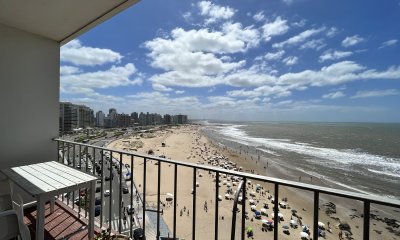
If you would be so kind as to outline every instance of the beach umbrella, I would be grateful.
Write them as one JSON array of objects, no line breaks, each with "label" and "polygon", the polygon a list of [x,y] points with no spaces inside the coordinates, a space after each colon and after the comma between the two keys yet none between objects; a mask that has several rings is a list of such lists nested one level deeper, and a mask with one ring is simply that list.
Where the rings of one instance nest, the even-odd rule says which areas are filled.
[{"label": "beach umbrella", "polygon": [[238,197],[238,202],[241,203],[242,201],[242,197]]},{"label": "beach umbrella", "polygon": [[256,206],[255,205],[252,205],[250,206],[251,210],[254,210],[252,211],[256,210]]},{"label": "beach umbrella", "polygon": [[261,208],[260,211],[261,213],[266,215],[267,213],[267,209],[263,208]]},{"label": "beach umbrella", "polygon": [[231,195],[230,197],[230,194],[225,194],[225,198],[228,199],[230,199]]},{"label": "beach umbrella", "polygon": [[250,179],[249,181],[248,179],[247,184],[250,185],[251,183]]},{"label": "beach umbrella", "polygon": [[252,191],[250,194],[250,196],[256,196],[256,192]]},{"label": "beach umbrella", "polygon": [[295,209],[291,209],[292,214],[293,213],[297,213],[297,210]]},{"label": "beach umbrella", "polygon": [[283,225],[282,228],[288,230],[289,228],[289,226],[287,225]]},{"label": "beach umbrella", "polygon": [[253,205],[255,203],[253,199],[250,199],[248,200],[251,205]]},{"label": "beach umbrella", "polygon": [[255,211],[255,215],[261,215],[261,212],[259,211]]},{"label": "beach umbrella", "polygon": [[318,222],[318,227],[323,228],[325,227],[325,224],[321,222]]},{"label": "beach umbrella", "polygon": [[226,183],[227,187],[231,187],[231,183],[227,183],[227,185]]},{"label": "beach umbrella", "polygon": [[261,219],[261,223],[263,224],[267,224],[268,222],[269,221],[265,219]]},{"label": "beach umbrella", "polygon": [[267,223],[269,225],[274,225],[274,221],[272,220],[268,220]]},{"label": "beach umbrella", "polygon": [[309,237],[307,233],[303,232],[300,232],[300,237],[303,239],[308,239],[308,237]]},{"label": "beach umbrella", "polygon": [[297,222],[294,220],[290,220],[289,223],[294,226],[297,226]]},{"label": "beach umbrella", "polygon": [[220,195],[218,195],[218,200],[222,200],[222,196]]},{"label": "beach umbrella", "polygon": [[225,179],[223,182],[223,185],[226,185],[227,183],[227,181]]},{"label": "beach umbrella", "polygon": [[199,187],[199,182],[196,182],[196,187]]},{"label": "beach umbrella", "polygon": [[284,206],[288,205],[284,202],[280,202],[279,205]]},{"label": "beach umbrella", "polygon": [[261,185],[260,184],[256,184],[256,187],[261,187]]},{"label": "beach umbrella", "polygon": [[282,213],[278,213],[278,217],[283,218],[283,214]]}]

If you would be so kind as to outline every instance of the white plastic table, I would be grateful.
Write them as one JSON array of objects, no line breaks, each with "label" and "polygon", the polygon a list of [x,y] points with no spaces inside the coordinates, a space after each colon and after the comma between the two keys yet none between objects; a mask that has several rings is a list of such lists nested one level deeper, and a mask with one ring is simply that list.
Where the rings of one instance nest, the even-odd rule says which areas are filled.
[{"label": "white plastic table", "polygon": [[93,239],[94,235],[94,222],[95,214],[94,210],[95,206],[95,190],[97,177],[85,173],[60,163],[53,161],[47,162],[6,169],[1,171],[14,183],[37,199],[36,237],[37,240],[44,240],[45,202],[55,198],[54,196],[69,192],[83,188],[88,188],[90,200],[89,207],[89,222],[88,231],[89,239]]}]

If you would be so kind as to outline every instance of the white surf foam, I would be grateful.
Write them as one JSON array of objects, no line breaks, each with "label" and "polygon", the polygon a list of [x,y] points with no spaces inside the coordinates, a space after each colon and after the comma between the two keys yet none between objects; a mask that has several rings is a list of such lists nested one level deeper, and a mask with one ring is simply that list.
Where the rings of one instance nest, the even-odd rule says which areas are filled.
[{"label": "white surf foam", "polygon": [[394,158],[390,158],[383,156],[374,155],[354,150],[341,150],[329,148],[317,147],[307,143],[293,142],[287,139],[276,139],[252,137],[248,135],[242,130],[240,128],[244,125],[230,125],[219,129],[220,133],[234,141],[252,146],[262,146],[271,150],[294,152],[300,154],[315,157],[324,160],[318,162],[327,165],[331,164],[336,166],[340,165],[344,168],[348,168],[351,165],[359,165],[368,169],[384,169],[387,176],[390,173],[392,177],[400,178],[400,159]]}]

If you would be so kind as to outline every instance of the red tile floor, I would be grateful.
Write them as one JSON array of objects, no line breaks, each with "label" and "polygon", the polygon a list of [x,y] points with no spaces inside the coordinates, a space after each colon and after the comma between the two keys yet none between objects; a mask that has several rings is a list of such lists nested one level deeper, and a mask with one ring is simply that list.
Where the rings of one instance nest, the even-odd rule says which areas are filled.
[{"label": "red tile floor", "polygon": [[[45,222],[44,239],[68,239],[73,240],[88,239],[88,230],[86,229],[81,231],[77,231],[82,227],[87,226],[87,220],[83,218],[79,219],[76,212],[69,207],[63,203],[57,200],[55,203],[54,211],[51,215],[50,210],[50,203],[46,204],[45,217]],[[31,236],[33,240],[35,239],[36,217],[37,212],[36,210],[36,206],[29,208],[24,210],[24,221],[27,225],[31,233]],[[95,234],[101,232],[99,228],[95,226]]]}]

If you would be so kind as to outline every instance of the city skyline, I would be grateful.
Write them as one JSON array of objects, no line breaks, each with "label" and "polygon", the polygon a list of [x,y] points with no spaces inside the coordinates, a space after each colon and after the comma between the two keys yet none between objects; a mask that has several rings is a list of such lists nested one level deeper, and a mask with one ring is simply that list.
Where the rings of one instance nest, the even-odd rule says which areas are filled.
[{"label": "city skyline", "polygon": [[[350,2],[344,1],[320,2],[311,0],[295,1],[281,0],[261,2],[253,1],[247,3],[224,1],[187,1],[183,3],[176,1],[143,1],[61,48],[61,100],[77,102],[105,111],[113,106],[124,111],[152,109],[156,112],[168,112],[174,114],[184,112],[196,119],[246,120],[263,121],[315,121],[400,122],[400,113],[397,109],[400,95],[399,33],[395,23],[400,21],[400,4],[396,1],[376,1]],[[159,8],[154,9],[155,2]]]}]

